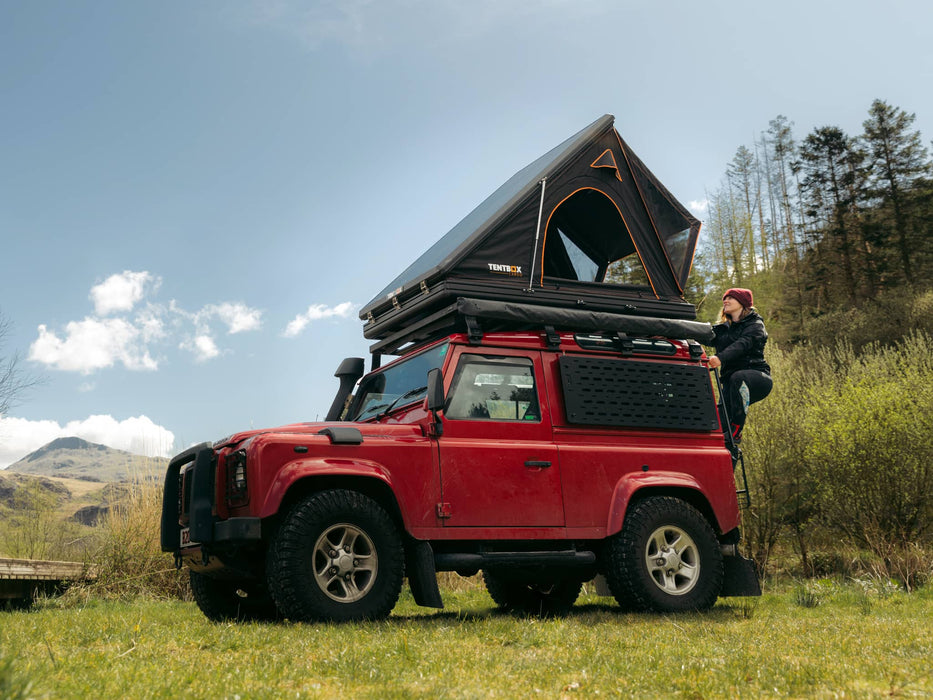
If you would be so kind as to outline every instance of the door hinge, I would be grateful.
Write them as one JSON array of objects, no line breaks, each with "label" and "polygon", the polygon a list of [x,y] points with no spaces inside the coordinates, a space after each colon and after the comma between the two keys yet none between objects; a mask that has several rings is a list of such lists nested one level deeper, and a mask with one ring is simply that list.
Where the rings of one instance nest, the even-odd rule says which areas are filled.
[{"label": "door hinge", "polygon": [[449,519],[452,514],[452,508],[450,503],[437,503],[436,510],[437,518],[442,519]]}]

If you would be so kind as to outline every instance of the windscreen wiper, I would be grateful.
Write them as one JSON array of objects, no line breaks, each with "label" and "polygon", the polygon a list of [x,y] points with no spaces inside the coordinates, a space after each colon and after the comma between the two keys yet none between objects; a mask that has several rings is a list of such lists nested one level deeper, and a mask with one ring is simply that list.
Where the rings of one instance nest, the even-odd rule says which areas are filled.
[{"label": "windscreen wiper", "polygon": [[399,402],[405,399],[412,398],[423,392],[427,391],[428,386],[423,386],[411,390],[401,395],[391,402],[381,413],[376,416],[377,420],[386,417]]}]

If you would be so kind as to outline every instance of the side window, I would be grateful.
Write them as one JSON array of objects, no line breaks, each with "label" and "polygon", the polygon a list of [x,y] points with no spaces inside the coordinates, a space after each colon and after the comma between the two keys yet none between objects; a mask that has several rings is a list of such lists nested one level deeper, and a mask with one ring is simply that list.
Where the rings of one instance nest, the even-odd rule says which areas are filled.
[{"label": "side window", "polygon": [[449,393],[445,416],[453,420],[483,420],[540,422],[540,411],[532,360],[525,358],[500,358],[478,355],[467,354],[462,356]]}]

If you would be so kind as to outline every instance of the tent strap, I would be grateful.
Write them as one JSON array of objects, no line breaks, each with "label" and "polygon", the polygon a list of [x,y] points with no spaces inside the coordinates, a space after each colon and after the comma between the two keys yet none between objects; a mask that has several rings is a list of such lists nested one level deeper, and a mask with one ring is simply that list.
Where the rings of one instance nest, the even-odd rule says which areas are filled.
[{"label": "tent strap", "polygon": [[546,184],[546,176],[540,180],[541,188],[537,226],[530,274],[529,279],[529,283],[527,291],[532,291],[532,287],[534,276],[538,245],[540,236],[540,231],[542,218]]}]

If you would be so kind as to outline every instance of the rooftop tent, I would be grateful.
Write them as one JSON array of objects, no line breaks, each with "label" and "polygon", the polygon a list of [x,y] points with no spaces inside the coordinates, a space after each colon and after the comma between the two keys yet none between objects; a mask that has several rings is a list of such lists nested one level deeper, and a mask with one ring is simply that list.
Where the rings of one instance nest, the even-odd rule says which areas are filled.
[{"label": "rooftop tent", "polygon": [[[696,309],[682,298],[701,225],[658,181],[616,132],[611,114],[600,118],[514,175],[397,277],[361,310],[365,337],[382,340],[378,350],[391,352],[403,340],[416,342],[448,320],[446,313],[460,297],[671,319],[694,319]],[[409,330],[421,327],[421,338]]]}]

